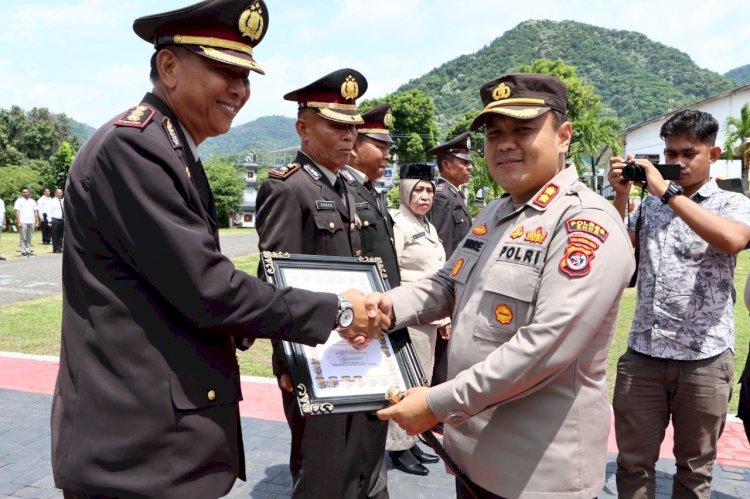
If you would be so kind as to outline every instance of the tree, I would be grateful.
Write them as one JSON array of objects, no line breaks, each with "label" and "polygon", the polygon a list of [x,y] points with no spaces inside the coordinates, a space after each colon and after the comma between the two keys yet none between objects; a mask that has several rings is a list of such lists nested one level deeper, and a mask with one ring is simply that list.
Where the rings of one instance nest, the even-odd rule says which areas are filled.
[{"label": "tree", "polygon": [[238,169],[232,161],[223,157],[213,157],[204,162],[204,167],[209,184],[213,192],[219,224],[223,227],[228,226],[229,218],[232,211],[236,209],[240,202],[245,188],[245,182],[243,174]]},{"label": "tree", "polygon": [[[750,163],[750,103],[747,103],[742,106],[739,117],[729,116],[726,121],[726,133],[724,146],[725,152],[725,157],[729,160],[733,160],[737,151],[741,160],[741,177],[743,180],[744,189],[748,189],[748,166]],[[735,152],[735,146],[739,141],[739,146]]]},{"label": "tree", "polygon": [[403,164],[413,162],[424,161],[428,151],[437,144],[438,130],[434,120],[435,106],[431,98],[419,90],[414,89],[405,92],[392,94],[383,99],[371,99],[362,102],[359,107],[360,112],[365,112],[382,103],[390,103],[393,117],[393,124],[390,130],[394,143],[392,152],[398,155],[398,163]]},{"label": "tree", "polygon": [[40,175],[35,169],[15,166],[4,166],[0,168],[0,197],[5,201],[6,209],[6,224],[10,226],[15,223],[15,214],[13,210],[13,203],[20,195],[20,189],[27,186],[32,192],[32,196],[38,197],[41,193],[42,180]]},{"label": "tree", "polygon": [[64,188],[70,167],[75,156],[76,152],[73,146],[67,141],[63,141],[57,151],[50,159],[50,168],[48,169],[44,178],[45,184],[51,187]]},{"label": "tree", "polygon": [[576,141],[570,145],[569,156],[580,172],[583,167],[583,161],[582,156],[589,156],[591,164],[593,188],[597,190],[596,180],[597,176],[597,166],[608,147],[616,155],[620,154],[621,149],[620,132],[623,128],[623,124],[614,116],[607,114],[602,104],[598,103],[587,109],[578,118],[573,126],[577,136]]}]

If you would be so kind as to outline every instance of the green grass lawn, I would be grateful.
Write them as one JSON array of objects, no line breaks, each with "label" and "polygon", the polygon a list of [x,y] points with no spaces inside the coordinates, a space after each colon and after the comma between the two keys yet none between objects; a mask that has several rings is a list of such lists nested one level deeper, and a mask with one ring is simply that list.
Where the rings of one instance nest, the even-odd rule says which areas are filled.
[{"label": "green grass lawn", "polygon": [[[13,232],[3,231],[0,236],[0,255],[8,259],[12,259],[21,258],[19,246],[20,242],[20,236],[18,232]],[[52,254],[52,245],[42,245],[42,235],[40,230],[36,230],[33,235],[32,240],[32,249],[35,255]]]},{"label": "green grass lawn", "polygon": [[[61,308],[62,301],[60,295],[0,307],[0,351],[9,351],[41,355],[59,355]],[[750,253],[739,254],[736,276],[738,302],[735,307],[736,334],[735,369],[737,381],[744,366],[750,342],[750,317],[742,299],[747,275],[750,270]],[[635,289],[627,289],[621,302],[616,331],[609,354],[607,370],[607,376],[610,386],[610,396],[613,387],[617,360],[627,347],[627,338],[635,307]],[[250,349],[238,355],[242,374],[268,377],[272,376],[270,363],[271,349],[269,340],[257,340]],[[255,276],[259,259],[257,254],[233,259],[237,268]],[[737,396],[735,395],[730,403],[730,413],[735,414],[737,407]]]}]

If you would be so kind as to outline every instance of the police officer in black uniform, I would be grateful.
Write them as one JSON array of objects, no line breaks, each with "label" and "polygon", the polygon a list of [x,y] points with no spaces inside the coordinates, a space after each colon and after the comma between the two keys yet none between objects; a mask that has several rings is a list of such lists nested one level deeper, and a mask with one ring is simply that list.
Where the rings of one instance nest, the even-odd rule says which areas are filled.
[{"label": "police officer in black uniform", "polygon": [[363,255],[380,257],[386,270],[390,287],[397,287],[400,283],[400,275],[397,258],[393,242],[393,221],[387,209],[385,201],[374,187],[374,182],[382,176],[391,157],[389,148],[393,141],[388,130],[393,120],[390,106],[386,102],[361,115],[365,122],[357,126],[358,134],[350,157],[349,164],[341,170],[341,176],[354,191],[357,213],[362,223],[361,236],[362,234]]},{"label": "police officer in black uniform", "polygon": [[433,148],[429,153],[435,155],[440,174],[445,181],[437,186],[435,199],[432,209],[427,215],[431,223],[435,226],[442,241],[446,254],[446,258],[450,257],[471,226],[472,221],[461,186],[469,181],[473,167],[472,160],[469,153],[470,143],[468,132],[465,132],[448,141]]},{"label": "police officer in black uniform", "polygon": [[[356,125],[364,122],[356,107],[356,100],[367,90],[367,81],[361,73],[347,67],[333,72],[304,87],[286,94],[284,99],[298,102],[298,117],[295,126],[301,141],[301,149],[293,163],[275,168],[260,188],[256,202],[258,209],[256,221],[260,251],[276,251],[300,254],[339,256],[363,256],[362,221],[358,216],[354,190],[338,173],[347,162],[357,136]],[[294,393],[288,366],[280,343],[274,342],[273,369],[281,388],[286,416],[292,433],[290,468],[293,478],[293,497],[332,498],[366,497],[371,483],[377,476],[378,457],[382,459],[384,443],[376,450],[366,448],[367,432],[383,427],[378,420],[369,420],[363,413],[329,415],[307,418],[301,416]],[[387,497],[387,491],[381,490],[381,497]]]},{"label": "police officer in black uniform", "polygon": [[[182,9],[137,19],[133,26],[136,33],[156,47],[151,61],[153,89],[139,104],[102,126],[81,149],[71,167],[66,188],[61,359],[51,414],[52,467],[56,486],[63,489],[64,497],[220,497],[230,491],[236,479],[245,477],[238,401],[242,399],[234,336],[286,339],[313,345],[326,341],[344,305],[335,294],[276,288],[237,270],[220,251],[214,200],[196,149],[206,138],[227,132],[234,117],[249,98],[249,71],[263,72],[251,54],[269,27],[267,8],[262,0],[209,0]],[[345,293],[357,311],[356,293]]]},{"label": "police officer in black uniform", "polygon": [[[435,147],[428,152],[435,155],[441,177],[446,181],[436,186],[436,193],[432,209],[426,216],[436,228],[448,260],[468,231],[473,223],[469,212],[464,194],[460,187],[469,181],[473,167],[472,160],[469,153],[470,147],[469,132],[465,132],[452,139]],[[435,359],[432,386],[446,381],[447,367],[444,358],[449,335],[441,331],[437,339],[435,350]]]}]

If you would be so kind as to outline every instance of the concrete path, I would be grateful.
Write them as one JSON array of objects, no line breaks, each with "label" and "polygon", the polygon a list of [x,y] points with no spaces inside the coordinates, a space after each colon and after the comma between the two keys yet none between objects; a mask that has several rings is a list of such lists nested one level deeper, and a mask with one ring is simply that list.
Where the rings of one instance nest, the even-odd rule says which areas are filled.
[{"label": "concrete path", "polygon": [[[0,261],[0,305],[21,301],[41,298],[61,293],[62,254],[46,254],[27,258],[22,258]],[[259,250],[257,232],[248,230],[247,233],[225,235],[220,238],[222,253],[231,258],[255,253]]]},{"label": "concrete path", "polygon": [[[51,474],[49,424],[50,401],[58,366],[56,358],[36,357],[0,352],[0,497],[31,498],[62,497],[61,491],[55,488]],[[289,497],[291,478],[288,469],[289,432],[282,413],[280,395],[274,381],[261,378],[243,377],[242,386],[245,399],[241,404],[242,428],[245,441],[248,482],[237,482],[227,498],[279,499]],[[712,499],[750,498],[750,449],[740,422],[731,417],[720,440],[717,462],[714,468],[714,488]],[[389,493],[392,499],[450,498],[455,496],[453,480],[439,463],[430,467],[430,476],[416,477],[390,468],[388,474]],[[671,441],[669,432],[657,465],[657,499],[670,498],[674,461],[670,453]],[[614,478],[616,447],[611,436],[607,466],[607,481],[598,498],[615,498],[616,494]]]}]

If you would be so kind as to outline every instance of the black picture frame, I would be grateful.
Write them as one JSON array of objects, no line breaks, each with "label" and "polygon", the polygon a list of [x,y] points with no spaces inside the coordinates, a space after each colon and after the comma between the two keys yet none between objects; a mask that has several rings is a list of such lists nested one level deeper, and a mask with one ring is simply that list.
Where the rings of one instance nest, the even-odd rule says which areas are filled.
[{"label": "black picture frame", "polygon": [[[286,341],[282,342],[291,375],[300,412],[305,417],[332,414],[375,411],[391,404],[385,393],[394,386],[403,389],[426,385],[427,381],[407,332],[405,329],[386,334],[367,353],[372,359],[379,347],[380,363],[375,374],[345,376],[324,376],[325,358],[361,358],[364,354],[341,340],[334,345],[312,347]],[[386,291],[388,287],[385,270],[380,257],[340,257],[292,254],[266,251],[261,254],[265,279],[279,287],[293,286],[316,291],[342,292],[353,287],[365,293]],[[332,332],[330,343],[334,342],[338,333]],[[313,356],[323,351],[323,361]],[[352,374],[365,367],[353,368]],[[339,285],[344,289],[332,289]]]}]

